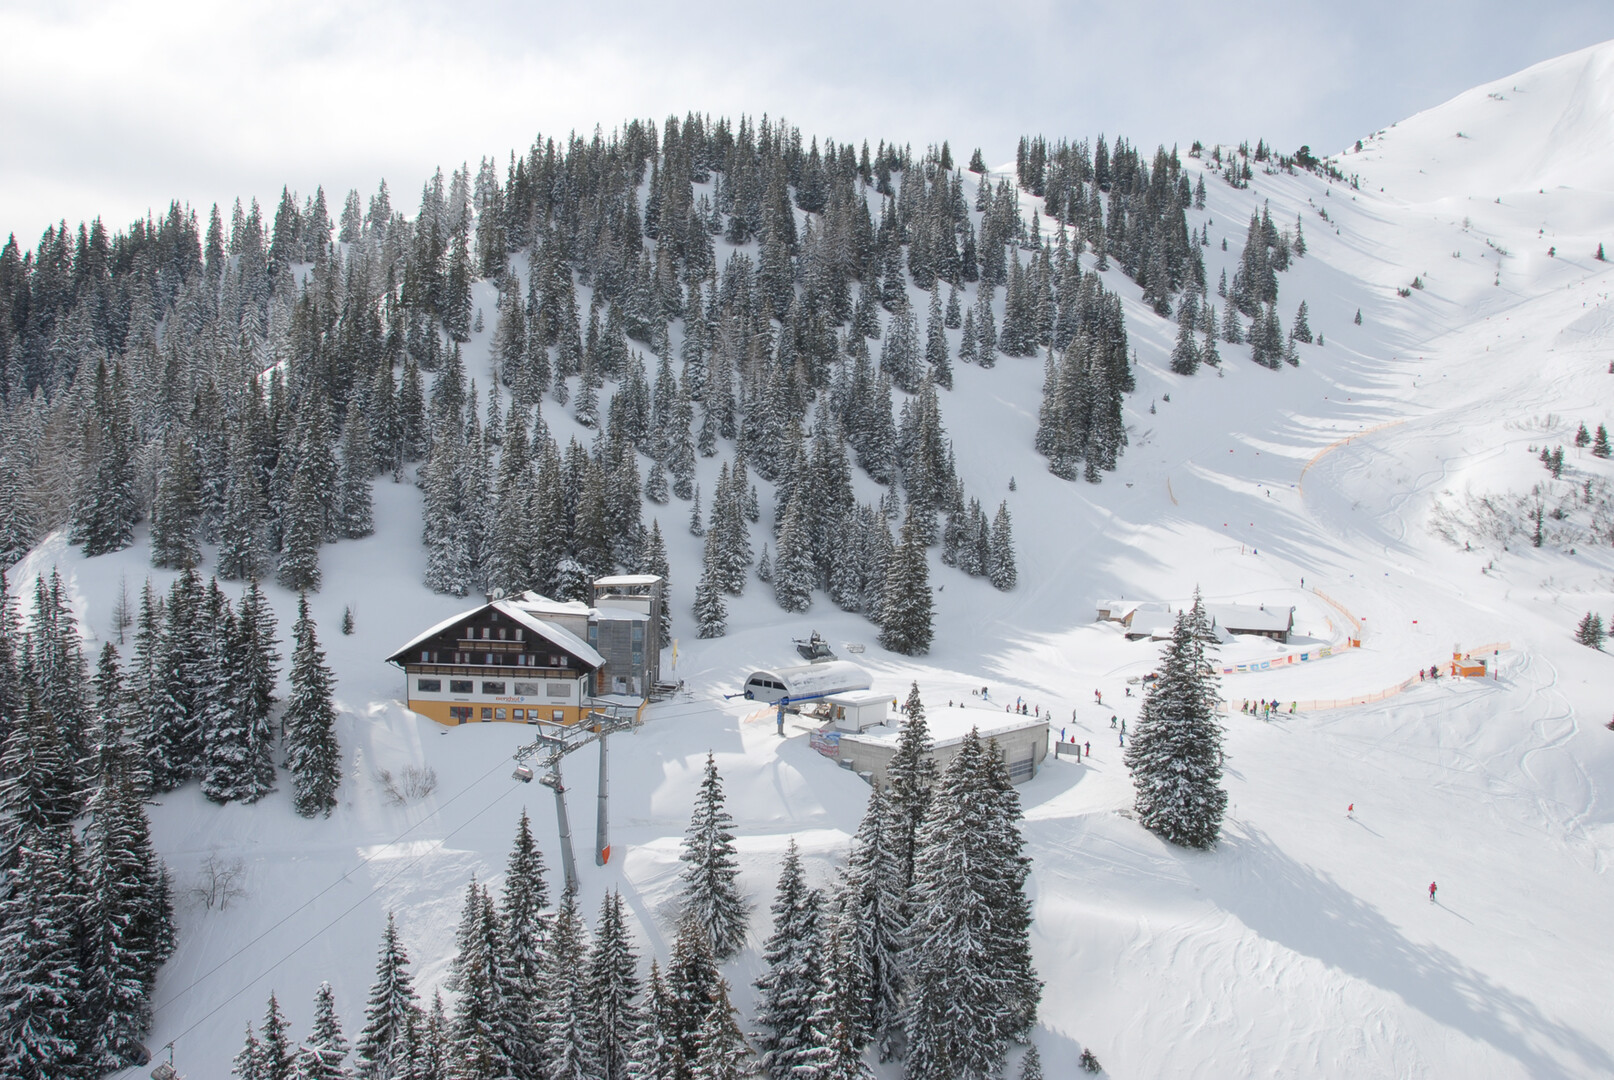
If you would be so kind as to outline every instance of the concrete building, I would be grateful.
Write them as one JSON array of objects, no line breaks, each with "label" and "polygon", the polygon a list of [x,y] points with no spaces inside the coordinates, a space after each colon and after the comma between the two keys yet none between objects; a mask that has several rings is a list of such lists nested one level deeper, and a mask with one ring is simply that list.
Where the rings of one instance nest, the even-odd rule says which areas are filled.
[{"label": "concrete building", "polygon": [[[1011,781],[1017,785],[1035,776],[1049,751],[1049,719],[970,708],[927,710],[926,719],[933,741],[931,756],[940,772],[946,769],[971,729],[977,730],[983,741],[995,742],[1006,763]],[[901,717],[892,716],[887,723],[858,732],[822,730],[811,739],[814,748],[874,783],[889,787],[886,771],[901,739]]]}]

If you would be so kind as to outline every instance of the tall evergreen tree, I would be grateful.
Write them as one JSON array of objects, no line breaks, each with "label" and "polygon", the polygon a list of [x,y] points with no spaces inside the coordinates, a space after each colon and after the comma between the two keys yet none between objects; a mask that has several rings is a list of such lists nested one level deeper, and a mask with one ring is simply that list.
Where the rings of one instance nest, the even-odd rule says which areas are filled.
[{"label": "tall evergreen tree", "polygon": [[1228,796],[1220,786],[1222,771],[1222,729],[1216,715],[1217,688],[1205,644],[1211,633],[1197,589],[1191,610],[1177,615],[1171,639],[1163,653],[1159,678],[1147,694],[1125,758],[1136,787],[1135,807],[1140,823],[1174,844],[1203,849],[1215,845]]},{"label": "tall evergreen tree", "polygon": [[331,701],[332,677],[317,639],[305,594],[299,597],[298,619],[293,628],[294,647],[290,676],[292,690],[283,719],[287,746],[287,766],[294,778],[293,806],[305,818],[321,814],[328,817],[336,805],[336,792],[341,780],[341,753],[334,730],[336,711]]},{"label": "tall evergreen tree", "polygon": [[686,833],[680,858],[687,864],[682,874],[682,910],[709,934],[712,952],[719,961],[732,956],[744,943],[747,926],[747,909],[736,883],[738,873],[731,817],[726,809],[722,785],[713,753],[709,752],[691,821]]},{"label": "tall evergreen tree", "polygon": [[458,948],[451,967],[450,987],[458,993],[446,1047],[447,1071],[456,1080],[502,1080],[512,1074],[515,1064],[509,1052],[511,1016],[505,990],[506,982],[497,914],[485,891],[473,880],[470,884],[457,936]]},{"label": "tall evergreen tree", "polygon": [[73,510],[70,537],[73,543],[82,543],[86,556],[94,556],[126,548],[133,540],[133,527],[140,519],[128,404],[121,367],[115,367],[109,376],[105,363],[97,364],[92,408],[83,439],[78,493]]},{"label": "tall evergreen tree", "polygon": [[186,569],[197,565],[200,558],[198,535],[202,510],[202,489],[193,447],[188,436],[171,434],[164,447],[164,459],[159,475],[158,488],[152,511],[151,556],[153,566]]},{"label": "tall evergreen tree", "polygon": [[315,1013],[309,1036],[299,1049],[292,1074],[293,1080],[346,1080],[354,1075],[345,1065],[348,1047],[335,1012],[334,995],[329,983],[323,983],[315,996]]},{"label": "tall evergreen tree", "polygon": [[[865,813],[852,842],[839,899],[843,909],[842,939],[856,961],[840,978],[856,973],[860,985],[845,987],[862,1006],[862,1016],[845,1016],[850,1021],[859,1021],[851,1034],[859,1045],[872,1038],[883,1061],[892,1057],[900,1037],[901,968],[906,922],[907,880],[901,854],[902,827],[884,790],[877,784],[871,790]],[[919,760],[929,766],[933,783],[934,761],[926,757]]]},{"label": "tall evergreen tree", "polygon": [[899,886],[904,893],[912,886],[920,827],[926,818],[938,774],[925,712],[918,686],[914,681],[904,705],[904,718],[897,748],[887,768],[887,777],[890,788],[891,847]]},{"label": "tall evergreen tree", "polygon": [[371,535],[374,531],[374,522],[371,483],[376,471],[369,428],[362,413],[350,412],[343,429],[341,462],[339,471],[335,531],[340,538],[355,539]]},{"label": "tall evergreen tree", "polygon": [[[697,584],[693,614],[695,619],[697,637],[703,639],[721,637],[726,633],[726,607],[714,556],[706,565]],[[713,544],[708,544],[707,549],[713,549]]]},{"label": "tall evergreen tree", "polygon": [[813,1044],[812,1025],[822,973],[820,969],[820,927],[821,893],[805,886],[798,848],[793,837],[786,851],[773,908],[774,930],[764,946],[765,973],[755,982],[760,994],[757,1009],[757,1023],[764,1029],[758,1043],[763,1067],[774,1080],[784,1080],[796,1076]]},{"label": "tall evergreen tree", "polygon": [[881,614],[880,642],[886,649],[906,655],[924,655],[931,645],[933,608],[929,583],[926,544],[916,530],[914,509],[911,503],[902,530],[902,538],[894,553],[886,579]]},{"label": "tall evergreen tree", "polygon": [[992,584],[1001,591],[1011,591],[1017,585],[1017,573],[1010,516],[1005,499],[997,510],[988,539],[988,554],[986,573]]},{"label": "tall evergreen tree", "polygon": [[79,951],[81,923],[76,904],[75,844],[67,826],[45,827],[29,824],[14,833],[13,861],[4,870],[4,889],[0,893],[0,1071],[19,1080],[58,1080],[75,1075],[84,1048],[81,1018],[83,979]]},{"label": "tall evergreen tree", "polygon": [[699,1026],[697,1041],[699,1049],[690,1072],[690,1080],[741,1080],[751,1074],[751,1050],[737,1023],[735,1009],[730,1001],[727,983],[720,978]]},{"label": "tall evergreen tree", "polygon": [[997,754],[972,731],[945,770],[919,838],[912,898],[914,912],[910,940],[910,986],[906,1023],[908,1041],[907,1076],[913,1080],[997,1077],[1010,1040],[1023,1035],[1035,1013],[1035,995],[1041,991],[1029,970],[1029,905],[1022,891],[1029,869],[1015,821],[1019,804],[1006,789],[1008,776],[994,777]]},{"label": "tall evergreen tree", "polygon": [[318,592],[322,582],[318,551],[325,540],[325,522],[315,470],[301,466],[296,469],[291,485],[290,498],[281,523],[283,534],[283,549],[277,575],[280,584],[288,589],[299,592]]},{"label": "tall evergreen tree", "polygon": [[271,992],[262,1026],[262,1039],[253,1040],[249,1027],[249,1045],[256,1040],[257,1050],[255,1066],[259,1080],[293,1080],[296,1054],[289,1037],[289,1025],[280,1009],[275,994]]},{"label": "tall evergreen tree", "polygon": [[816,571],[807,520],[806,499],[796,498],[791,503],[785,515],[778,541],[779,546],[772,570],[772,581],[775,598],[781,608],[788,612],[806,611],[811,603],[811,593],[816,581]]},{"label": "tall evergreen tree", "polygon": [[538,1016],[542,1033],[542,1058],[545,1075],[552,1080],[589,1080],[592,1048],[587,1041],[586,969],[587,948],[583,926],[576,908],[575,894],[569,890],[563,894],[560,907],[553,919],[549,944],[545,955],[544,993]]},{"label": "tall evergreen tree", "polygon": [[407,965],[408,956],[399,938],[393,913],[389,912],[373,984],[365,1012],[365,1024],[355,1043],[355,1076],[360,1080],[411,1080],[422,1012]]},{"label": "tall evergreen tree", "polygon": [[642,1017],[637,1000],[639,989],[637,963],[623,915],[623,903],[619,892],[613,891],[603,901],[588,965],[585,987],[586,1010],[583,1027],[586,1044],[590,1050],[590,1075],[600,1080],[628,1080],[636,1076],[640,1064],[637,1043]]},{"label": "tall evergreen tree", "polygon": [[276,647],[276,624],[273,612],[255,579],[250,582],[241,603],[236,626],[234,677],[238,708],[245,718],[248,733],[247,748],[250,776],[237,795],[243,801],[252,803],[274,789],[276,774],[274,759],[275,738],[271,717],[280,656]]}]

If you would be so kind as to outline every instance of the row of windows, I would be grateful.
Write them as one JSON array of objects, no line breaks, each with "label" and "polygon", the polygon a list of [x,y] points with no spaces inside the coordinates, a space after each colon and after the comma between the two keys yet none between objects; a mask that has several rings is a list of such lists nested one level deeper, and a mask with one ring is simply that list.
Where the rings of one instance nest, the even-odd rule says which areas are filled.
[{"label": "row of windows", "polygon": [[[504,707],[449,707],[450,720],[456,723],[468,723],[476,720],[485,721],[503,721],[507,719],[532,724],[540,723],[543,719],[538,709],[513,708],[509,710],[509,717]],[[551,720],[555,722],[565,722],[564,710],[556,709],[551,712]]]},{"label": "row of windows", "polygon": [[[553,682],[543,683],[518,681],[513,684],[513,695],[525,697],[535,697],[541,694],[551,698],[568,698],[571,693],[571,684],[566,682]],[[421,677],[416,682],[418,693],[442,693],[442,679]],[[455,694],[474,694],[474,681],[469,679],[449,679],[449,692]],[[480,693],[503,696],[506,692],[507,682],[502,681],[482,681]]]},{"label": "row of windows", "polygon": [[545,657],[524,653],[484,653],[462,652],[445,653],[441,651],[422,649],[419,654],[419,663],[441,663],[461,665],[478,664],[484,665],[543,666],[562,668],[570,667],[570,657],[562,654],[551,654],[547,656],[548,664],[539,663]]},{"label": "row of windows", "polygon": [[[475,639],[479,637],[484,640],[494,640],[491,628],[486,627],[480,628],[480,635],[477,627],[468,627],[466,637]],[[520,641],[524,640],[524,630],[518,627],[514,629],[513,640]],[[507,635],[507,629],[499,628],[497,635],[497,640],[512,640]]]}]

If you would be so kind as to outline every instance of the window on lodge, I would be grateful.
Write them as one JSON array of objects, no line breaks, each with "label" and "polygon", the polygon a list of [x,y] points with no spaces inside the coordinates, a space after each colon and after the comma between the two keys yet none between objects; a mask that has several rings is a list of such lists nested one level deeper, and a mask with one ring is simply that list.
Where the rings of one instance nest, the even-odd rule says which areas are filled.
[{"label": "window on lodge", "polygon": [[454,680],[450,679],[450,692],[456,694],[468,694],[473,692],[473,682],[470,680]]},{"label": "window on lodge", "polygon": [[482,684],[482,693],[487,694],[494,694],[501,695],[505,693],[505,689],[506,683],[502,681],[484,681]]},{"label": "window on lodge", "polygon": [[451,721],[455,723],[462,723],[469,722],[472,717],[472,709],[468,707],[450,707],[449,712]]},{"label": "window on lodge", "polygon": [[518,681],[513,684],[514,690],[514,694],[518,696],[537,696],[539,693],[539,684],[534,682],[522,682]]},{"label": "window on lodge", "polygon": [[417,690],[420,692],[441,692],[441,680],[434,678],[419,678],[417,681]]}]

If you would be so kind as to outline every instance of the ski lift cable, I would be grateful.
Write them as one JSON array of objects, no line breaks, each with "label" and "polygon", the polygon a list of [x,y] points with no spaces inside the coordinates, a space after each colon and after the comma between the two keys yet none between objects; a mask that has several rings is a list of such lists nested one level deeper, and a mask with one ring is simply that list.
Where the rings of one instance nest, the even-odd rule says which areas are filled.
[{"label": "ski lift cable", "polygon": [[[507,764],[503,759],[428,814],[346,870],[322,889],[245,943],[184,987],[165,998],[153,1011],[167,1009],[346,880],[353,873],[373,861],[416,829],[444,810]],[[440,848],[444,843],[496,805],[513,789],[503,790],[474,814],[381,882],[342,912],[220,1002],[202,1017],[183,1030],[170,1041],[175,1044],[260,981],[282,963],[303,949],[412,867]],[[660,718],[668,719],[703,710],[697,707],[662,713]],[[716,699],[698,698],[688,704],[702,706],[715,703]]]},{"label": "ski lift cable", "polygon": [[354,873],[379,857],[422,825],[433,818],[490,777],[506,763],[502,761],[467,785],[445,802],[350,867],[345,869],[328,884],[301,904],[285,913],[280,919],[247,941],[211,968],[156,1006],[155,1011],[164,1010],[230,963],[344,882]]},{"label": "ski lift cable", "polygon": [[[495,797],[458,826],[434,842],[431,847],[410,860],[292,948],[281,955],[170,1040],[170,1044],[176,1044],[209,1020],[226,1006],[259,983],[283,963],[300,952],[374,897],[383,889],[428,856],[440,850],[447,841],[475,821],[509,795],[513,788],[503,788]],[[210,976],[228,961],[224,961],[164,1003],[165,1008]],[[244,946],[230,957],[238,956],[249,946]],[[264,935],[260,934],[254,941],[260,940]]]}]

